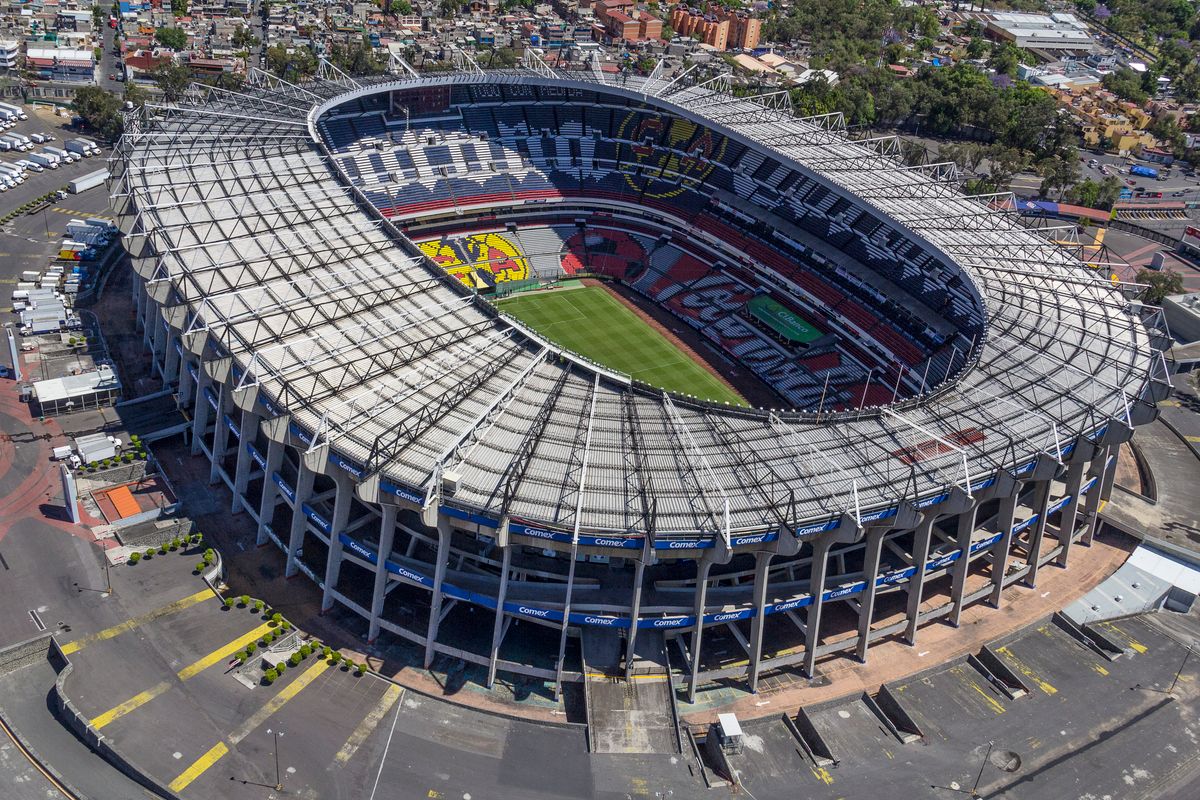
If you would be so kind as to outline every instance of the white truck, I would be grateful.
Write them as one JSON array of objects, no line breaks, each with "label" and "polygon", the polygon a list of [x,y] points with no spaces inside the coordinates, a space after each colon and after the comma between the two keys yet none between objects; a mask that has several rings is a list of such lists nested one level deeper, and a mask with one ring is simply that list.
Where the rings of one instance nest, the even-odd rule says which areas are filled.
[{"label": "white truck", "polygon": [[18,106],[6,103],[0,103],[0,110],[8,111],[16,115],[21,120],[27,120],[28,116],[25,111]]},{"label": "white truck", "polygon": [[28,170],[39,173],[44,171],[44,167],[27,159],[22,159],[15,162],[18,165]]},{"label": "white truck", "polygon": [[43,151],[58,157],[62,163],[75,162],[81,160],[83,156],[77,153],[69,152],[61,148],[46,146]]},{"label": "white truck", "polygon": [[76,438],[74,443],[76,452],[83,464],[87,464],[114,457],[121,451],[123,444],[121,440],[112,436],[99,433]]},{"label": "white truck", "polygon": [[87,157],[99,154],[99,148],[94,144],[86,140],[80,139],[72,139],[64,142],[64,148],[70,152],[77,153],[82,157]]},{"label": "white truck", "polygon": [[33,162],[48,169],[57,169],[59,165],[59,160],[57,156],[47,153],[31,153],[28,158]]}]

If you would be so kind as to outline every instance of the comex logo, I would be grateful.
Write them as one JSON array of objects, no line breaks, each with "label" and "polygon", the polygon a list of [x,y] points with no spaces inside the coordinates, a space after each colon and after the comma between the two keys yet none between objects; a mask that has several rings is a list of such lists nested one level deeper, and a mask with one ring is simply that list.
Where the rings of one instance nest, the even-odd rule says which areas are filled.
[{"label": "comex logo", "polygon": [[595,546],[616,547],[624,547],[626,543],[622,540],[614,539],[609,539],[596,538],[592,542]]},{"label": "comex logo", "polygon": [[521,606],[518,609],[518,613],[527,616],[542,618],[546,618],[550,616],[551,612],[549,609],[538,609]]}]

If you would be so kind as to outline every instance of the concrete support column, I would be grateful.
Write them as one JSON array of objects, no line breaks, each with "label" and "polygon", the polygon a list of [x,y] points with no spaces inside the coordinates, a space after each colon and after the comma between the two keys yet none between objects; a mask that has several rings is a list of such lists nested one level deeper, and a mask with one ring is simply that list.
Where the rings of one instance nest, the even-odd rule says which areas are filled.
[{"label": "concrete support column", "polygon": [[148,297],[143,294],[143,302],[139,309],[139,319],[142,328],[144,349],[153,356],[154,352],[153,343],[153,321],[156,315],[156,303]]},{"label": "concrete support column", "polygon": [[938,516],[936,513],[930,512],[916,529],[912,554],[914,572],[907,582],[907,623],[904,638],[909,645],[915,646],[917,629],[919,624],[919,613],[927,571],[927,565],[933,526]]},{"label": "concrete support column", "polygon": [[382,511],[377,556],[373,584],[368,635],[368,643],[374,643],[378,638],[386,594],[387,573],[386,562],[392,551],[396,526],[397,506],[385,503],[380,507]]},{"label": "concrete support column", "polygon": [[1120,453],[1120,449],[1119,445],[1114,445],[1109,448],[1109,455],[1111,459],[1111,463],[1107,465],[1106,469],[1104,473],[1101,487],[1100,500],[1105,501],[1110,501],[1115,480],[1115,476]]},{"label": "concrete support column", "polygon": [[304,511],[304,505],[311,499],[315,473],[307,465],[304,459],[300,459],[299,473],[294,492],[293,511],[288,541],[287,562],[285,569],[285,578],[292,578],[298,571],[297,553],[301,549],[307,525],[307,517]]},{"label": "concrete support column", "polygon": [[336,490],[333,515],[330,525],[330,540],[325,573],[323,581],[324,585],[321,609],[322,614],[332,607],[334,600],[332,594],[338,583],[344,550],[340,537],[346,528],[355,491],[353,483],[341,470],[337,470],[333,476],[336,484]]},{"label": "concrete support column", "polygon": [[638,630],[637,623],[640,613],[645,563],[643,559],[638,559],[635,563],[630,611],[630,626],[627,639],[626,656],[626,678],[631,679],[633,667],[635,660],[635,649]]},{"label": "concrete support column", "polygon": [[1102,484],[1110,448],[1103,447],[1098,449],[1089,471],[1096,480],[1092,487],[1087,491],[1084,509],[1087,525],[1080,542],[1083,546],[1090,546],[1099,524],[1099,507],[1101,502]]},{"label": "concrete support column", "polygon": [[164,360],[164,354],[166,347],[166,332],[164,328],[164,321],[156,303],[154,305],[148,322],[151,326],[151,340],[154,365],[158,370],[161,377],[165,377],[163,370]]},{"label": "concrete support column", "polygon": [[179,375],[180,364],[182,360],[176,346],[179,342],[178,337],[173,333],[167,337],[163,376],[164,384],[174,383],[178,381]]},{"label": "concrete support column", "polygon": [[828,569],[828,554],[833,542],[832,537],[821,537],[813,541],[813,550],[810,571],[809,591],[812,599],[807,611],[805,637],[805,651],[804,670],[807,677],[814,677],[824,600],[823,595]]},{"label": "concrete support column", "polygon": [[232,405],[229,388],[225,383],[221,383],[217,391],[217,407],[215,412],[214,435],[209,480],[210,486],[220,481],[221,464],[227,449],[230,436],[230,431],[225,419]]},{"label": "concrete support column", "polygon": [[433,588],[427,632],[427,637],[424,662],[424,666],[427,670],[433,661],[435,644],[441,619],[441,613],[443,605],[442,586],[447,568],[452,534],[452,529],[447,521],[439,516],[437,524],[438,541]]},{"label": "concrete support column", "polygon": [[279,498],[279,488],[273,477],[281,469],[284,452],[284,444],[271,439],[268,444],[265,472],[259,514],[260,521],[256,545],[261,546],[268,542],[268,529],[272,521],[274,510]]},{"label": "concrete support column", "polygon": [[860,604],[856,656],[860,662],[865,663],[869,645],[870,627],[873,620],[873,611],[877,594],[876,580],[879,575],[882,544],[886,534],[891,529],[883,527],[872,527],[867,529],[865,544],[863,574],[864,588],[860,596]]},{"label": "concrete support column", "polygon": [[959,516],[956,537],[956,544],[959,550],[959,557],[952,569],[952,577],[951,598],[952,606],[949,619],[950,624],[954,627],[959,627],[970,564],[970,546],[977,519],[978,503],[968,511]]},{"label": "concrete support column", "polygon": [[180,408],[187,409],[191,408],[193,403],[196,392],[196,381],[192,377],[188,368],[188,362],[185,357],[180,363],[179,380],[177,388],[178,396],[178,404]]},{"label": "concrete support column", "polygon": [[145,282],[135,271],[131,284],[131,289],[133,298],[135,305],[135,330],[142,330],[144,323],[144,316],[147,299],[145,292]]},{"label": "concrete support column", "polygon": [[247,445],[254,442],[257,436],[260,417],[254,412],[243,409],[240,423],[241,437],[238,442],[231,513],[236,515],[244,511],[246,500],[245,496],[248,486],[249,477],[253,468],[254,462]]},{"label": "concrete support column", "polygon": [[489,662],[488,673],[486,685],[489,689],[494,685],[497,668],[498,652],[502,640],[506,616],[504,610],[511,563],[512,546],[506,544],[503,548],[501,578],[498,592]]},{"label": "concrete support column", "polygon": [[688,703],[695,703],[704,623],[704,617],[708,587],[707,582],[713,561],[705,554],[697,564],[697,579],[695,593],[695,602],[693,610],[694,622],[690,646],[691,653],[690,676],[688,694]]},{"label": "concrete support column", "polygon": [[212,408],[208,401],[205,390],[211,387],[212,381],[201,364],[198,370],[198,383],[194,402],[193,413],[191,455],[197,455],[201,453],[201,443],[211,417]]},{"label": "concrete support column", "polygon": [[1019,491],[1015,491],[1012,495],[1002,499],[997,518],[1001,537],[993,547],[992,576],[992,589],[989,601],[993,607],[999,608],[1004,585],[1004,579],[1011,553],[1016,507],[1018,501]]},{"label": "concrete support column", "polygon": [[1028,556],[1029,569],[1023,581],[1028,588],[1035,588],[1037,576],[1040,567],[1039,560],[1041,546],[1047,523],[1047,512],[1050,502],[1053,480],[1049,478],[1035,487],[1035,495],[1034,512],[1038,516],[1029,535]]},{"label": "concrete support column", "polygon": [[750,658],[748,678],[749,690],[756,694],[760,667],[763,633],[765,622],[765,603],[768,584],[768,569],[774,554],[773,552],[757,552],[756,557],[753,597],[754,615],[751,620]]},{"label": "concrete support column", "polygon": [[1062,548],[1056,560],[1056,564],[1063,568],[1067,567],[1069,554],[1073,541],[1075,524],[1078,516],[1080,501],[1080,494],[1086,462],[1081,459],[1069,463],[1065,480],[1066,484],[1066,495],[1072,499],[1063,509],[1060,516],[1059,539]]}]

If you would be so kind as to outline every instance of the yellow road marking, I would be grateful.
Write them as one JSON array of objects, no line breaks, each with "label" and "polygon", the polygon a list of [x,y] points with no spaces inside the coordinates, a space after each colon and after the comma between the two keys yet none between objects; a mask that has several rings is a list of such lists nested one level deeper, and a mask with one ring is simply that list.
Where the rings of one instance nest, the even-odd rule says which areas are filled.
[{"label": "yellow road marking", "polygon": [[89,644],[110,639],[156,619],[181,611],[206,599],[216,597],[212,590],[206,588],[189,596],[173,602],[140,616],[132,618],[109,628],[86,636],[62,646],[63,653],[67,655],[77,652]]},{"label": "yellow road marking", "polygon": [[219,742],[194,762],[182,773],[170,783],[168,788],[173,792],[180,792],[221,758],[228,753],[228,746],[223,742]]},{"label": "yellow road marking", "polygon": [[228,736],[228,741],[234,746],[281,708],[329,668],[330,664],[328,660],[321,658],[316,663],[286,686],[277,694],[233,732]]},{"label": "yellow road marking", "polygon": [[217,649],[177,672],[179,679],[185,681],[218,662],[223,660],[234,653],[243,649],[249,644],[261,638],[271,627],[269,623],[264,623],[253,630]]},{"label": "yellow road marking", "polygon": [[[264,624],[203,657],[176,673],[180,681],[186,681],[235,652],[242,650],[247,644],[258,639],[270,628],[269,624]],[[151,700],[164,693],[172,686],[171,682],[166,681],[138,694],[93,719],[90,724],[99,729],[130,713]]]},{"label": "yellow road marking", "polygon": [[390,684],[381,700],[363,719],[352,733],[335,757],[335,762],[339,764],[346,764],[353,756],[362,744],[374,730],[403,693],[403,688]]},{"label": "yellow road marking", "polygon": [[1047,695],[1052,695],[1057,693],[1056,687],[1038,677],[1031,667],[1027,666],[1021,661],[1006,647],[999,647],[996,652],[1003,655],[1016,670],[1035,684]]},{"label": "yellow road marking", "polygon": [[809,767],[815,777],[826,785],[833,785],[834,780],[830,772],[825,767]]},{"label": "yellow road marking", "polygon": [[163,681],[155,686],[134,696],[91,720],[91,725],[99,730],[119,718],[124,716],[168,690],[172,684],[168,681]]},{"label": "yellow road marking", "polygon": [[1094,664],[1093,667],[1094,671],[1103,676],[1106,676],[1110,674],[1108,670],[1103,666],[1098,664]]},{"label": "yellow road marking", "polygon": [[972,687],[986,702],[997,715],[1005,713],[1005,708],[993,697],[988,694],[977,684],[971,682]]},{"label": "yellow road marking", "polygon": [[1200,436],[1186,436],[1186,441],[1194,443],[1200,443]]}]

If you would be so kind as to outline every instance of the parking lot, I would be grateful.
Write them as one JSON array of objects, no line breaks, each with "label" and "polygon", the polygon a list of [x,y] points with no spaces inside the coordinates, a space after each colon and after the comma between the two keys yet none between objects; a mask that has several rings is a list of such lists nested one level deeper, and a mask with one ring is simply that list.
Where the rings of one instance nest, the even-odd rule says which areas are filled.
[{"label": "parking lot", "polygon": [[832,750],[832,763],[818,764],[779,718],[744,723],[745,751],[729,760],[741,772],[748,796],[873,797],[884,784],[897,796],[950,797],[979,781],[981,796],[997,798],[1119,797],[1126,798],[1188,797],[1196,766],[1193,743],[1200,729],[1195,719],[1200,665],[1184,658],[1200,638],[1200,614],[1155,613],[1100,624],[1095,627],[1126,650],[1114,660],[1104,657],[1049,621],[1026,629],[1008,641],[994,643],[989,649],[1029,690],[1024,696],[1010,697],[980,669],[965,661],[937,667],[887,687],[923,736],[907,745],[863,696],[804,711],[825,746]]}]

